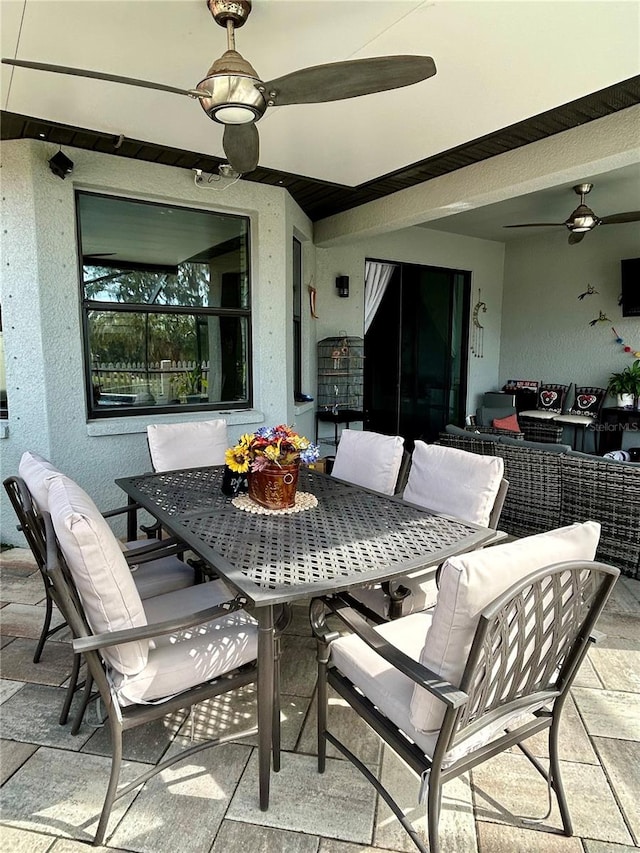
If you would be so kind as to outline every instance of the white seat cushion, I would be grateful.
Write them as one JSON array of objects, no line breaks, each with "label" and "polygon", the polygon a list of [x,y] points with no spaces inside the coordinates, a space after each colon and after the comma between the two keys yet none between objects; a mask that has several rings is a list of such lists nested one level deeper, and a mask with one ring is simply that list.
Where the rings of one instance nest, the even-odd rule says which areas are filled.
[{"label": "white seat cushion", "polygon": [[[593,560],[599,540],[600,523],[589,521],[521,539],[510,543],[449,558],[444,565],[440,581],[440,587],[431,623],[420,658],[421,663],[455,685],[460,684],[480,615],[483,609],[514,584],[537,569],[548,565],[569,560]],[[444,706],[437,699],[423,689],[416,686],[412,695],[410,719],[414,727],[424,732],[436,732],[443,720]]]},{"label": "white seat cushion", "polygon": [[388,436],[373,432],[344,429],[341,435],[332,472],[332,476],[369,489],[389,495],[394,494],[403,455],[404,439],[398,436]]},{"label": "white seat cushion", "polygon": [[57,474],[62,473],[43,457],[32,451],[26,451],[21,458],[18,471],[20,476],[25,482],[40,512],[48,511],[48,490],[45,480],[47,476],[53,473]]},{"label": "white seat cushion", "polygon": [[585,414],[581,415],[573,414],[568,414],[564,415],[558,415],[552,420],[556,423],[588,427],[591,423],[595,421],[597,417],[596,414]]},{"label": "white seat cushion", "polygon": [[[434,606],[438,591],[435,580],[436,567],[431,567],[414,575],[404,576],[397,579],[397,583],[411,590],[411,595],[403,600],[403,614],[407,614],[428,609]],[[390,596],[384,593],[380,583],[359,588],[351,591],[351,595],[368,608],[385,620],[390,620]],[[425,580],[428,575],[432,576]]]},{"label": "white seat cushion", "polygon": [[[122,630],[147,625],[141,599],[117,539],[91,499],[75,482],[61,474],[51,474],[47,477],[49,510],[57,538],[83,604],[87,620],[95,633]],[[145,668],[147,661],[148,641],[142,641],[106,648],[101,654],[115,669],[124,674],[134,674]]]},{"label": "white seat cushion", "polygon": [[[151,641],[146,667],[136,674],[129,676],[113,673],[112,680],[121,705],[151,702],[182,692],[255,660],[257,655],[257,624],[246,611],[242,610],[183,631],[161,636]],[[194,613],[231,599],[233,595],[222,581],[217,580],[145,600],[144,605],[147,622],[151,624]]]},{"label": "white seat cushion", "polygon": [[155,471],[166,471],[225,464],[225,452],[229,445],[227,434],[227,422],[223,418],[209,421],[197,421],[184,423],[154,424],[147,426],[147,434],[152,464]]},{"label": "white seat cushion", "polygon": [[553,411],[537,410],[528,410],[520,412],[518,416],[520,417],[524,416],[527,417],[550,420],[554,419],[559,413]]},{"label": "white seat cushion", "polygon": [[[135,584],[142,599],[150,598],[194,585],[194,569],[176,556],[167,556],[144,563],[128,565]],[[154,540],[144,539],[125,543],[128,552],[152,544]]]},{"label": "white seat cushion", "polygon": [[432,510],[484,526],[489,524],[491,512],[503,477],[504,463],[501,457],[486,456],[448,447],[427,444],[416,440],[412,458],[412,464],[406,488],[403,495],[404,500]]}]

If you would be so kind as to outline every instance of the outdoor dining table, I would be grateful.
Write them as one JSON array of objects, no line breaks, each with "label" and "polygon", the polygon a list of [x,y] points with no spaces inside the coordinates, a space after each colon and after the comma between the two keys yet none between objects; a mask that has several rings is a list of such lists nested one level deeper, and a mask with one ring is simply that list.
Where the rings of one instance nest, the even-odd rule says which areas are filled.
[{"label": "outdoor dining table", "polygon": [[116,484],[135,502],[152,514],[172,535],[178,537],[246,601],[243,606],[252,613],[258,624],[258,661],[257,700],[260,809],[268,810],[272,747],[275,771],[279,769],[279,745],[272,742],[272,721],[280,708],[274,707],[275,683],[275,610],[294,601],[351,589],[400,577],[409,572],[439,564],[449,556],[478,548],[496,536],[493,530],[445,516],[438,515],[394,497],[385,496],[306,468],[301,469],[297,492],[317,498],[317,505],[300,511],[283,514],[243,511],[221,489],[224,466],[148,474],[117,479]]}]

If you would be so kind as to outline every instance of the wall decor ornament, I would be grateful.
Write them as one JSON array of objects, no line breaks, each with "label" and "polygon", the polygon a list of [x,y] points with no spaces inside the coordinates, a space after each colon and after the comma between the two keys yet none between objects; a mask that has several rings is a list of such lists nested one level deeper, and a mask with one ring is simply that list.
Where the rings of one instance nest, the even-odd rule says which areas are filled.
[{"label": "wall decor ornament", "polygon": [[610,318],[607,317],[601,310],[598,317],[590,321],[589,325],[592,327],[601,322],[611,322]]},{"label": "wall decor ornament", "polygon": [[624,352],[633,356],[636,358],[640,358],[640,350],[634,350],[634,348],[625,343],[624,339],[617,332],[614,327],[611,327],[613,333],[615,337],[615,342],[623,347]]},{"label": "wall decor ornament", "polygon": [[471,353],[478,358],[483,358],[483,346],[484,328],[479,320],[479,312],[486,313],[487,309],[486,303],[481,300],[481,291],[479,288],[478,293],[478,301],[474,307],[472,317]]},{"label": "wall decor ornament", "polygon": [[599,293],[591,284],[587,284],[587,290],[578,295],[578,300],[582,301],[585,297],[590,295],[599,294]]}]

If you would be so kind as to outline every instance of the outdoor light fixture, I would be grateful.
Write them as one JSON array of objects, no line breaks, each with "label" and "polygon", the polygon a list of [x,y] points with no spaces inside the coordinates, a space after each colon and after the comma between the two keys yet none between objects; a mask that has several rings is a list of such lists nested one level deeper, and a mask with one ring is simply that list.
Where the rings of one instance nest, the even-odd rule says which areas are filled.
[{"label": "outdoor light fixture", "polygon": [[349,297],[349,276],[337,276],[336,279],[336,286],[338,293],[340,297]]},{"label": "outdoor light fixture", "polygon": [[62,151],[58,151],[55,155],[50,158],[48,162],[52,173],[64,180],[67,175],[72,173],[74,164],[72,160],[62,153]]}]

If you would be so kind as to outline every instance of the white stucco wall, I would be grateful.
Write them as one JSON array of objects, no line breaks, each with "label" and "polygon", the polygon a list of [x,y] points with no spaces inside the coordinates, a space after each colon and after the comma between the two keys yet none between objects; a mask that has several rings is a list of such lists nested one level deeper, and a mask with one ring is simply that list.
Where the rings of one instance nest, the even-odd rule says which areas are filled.
[{"label": "white stucco wall", "polygon": [[[15,472],[21,455],[28,448],[42,453],[77,481],[105,508],[123,503],[123,494],[114,484],[114,478],[150,469],[145,430],[147,423],[183,419],[176,415],[108,419],[87,423],[84,395],[79,292],[75,231],[74,188],[248,215],[251,219],[251,262],[254,382],[254,408],[251,412],[227,414],[232,440],[252,425],[294,420],[291,372],[291,242],[293,230],[309,241],[312,224],[283,189],[241,181],[222,192],[196,187],[189,171],[69,148],[64,151],[74,162],[74,173],[63,182],[49,171],[48,160],[57,149],[44,142],[21,140],[2,143],[3,247],[1,292],[9,408],[9,436],[0,442],[3,477]],[[2,541],[20,542],[10,505],[2,494]],[[189,419],[216,417],[208,412]]]},{"label": "white stucco wall", "polygon": [[[343,245],[316,250],[318,298],[316,329],[317,340],[338,334],[343,330],[350,335],[363,336],[364,298],[364,264],[367,257],[472,271],[472,308],[477,300],[479,287],[488,310],[480,319],[484,327],[484,357],[480,359],[469,354],[468,368],[467,412],[475,411],[479,394],[497,386],[500,351],[502,291],[504,244],[415,227]],[[339,298],[334,279],[339,275],[348,275],[350,279],[350,294],[348,298]]]},{"label": "white stucco wall", "polygon": [[[525,238],[508,244],[505,259],[505,276],[500,364],[500,382],[513,378],[606,387],[610,373],[624,368],[632,359],[615,340],[612,327],[636,350],[640,350],[640,318],[623,318],[618,302],[621,289],[620,259],[640,256],[640,223],[601,227],[586,236],[580,244],[569,246],[565,231]],[[599,292],[579,300],[578,296],[586,290],[589,283]],[[590,322],[599,316],[600,310],[611,320],[590,326]]]}]

